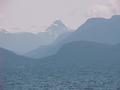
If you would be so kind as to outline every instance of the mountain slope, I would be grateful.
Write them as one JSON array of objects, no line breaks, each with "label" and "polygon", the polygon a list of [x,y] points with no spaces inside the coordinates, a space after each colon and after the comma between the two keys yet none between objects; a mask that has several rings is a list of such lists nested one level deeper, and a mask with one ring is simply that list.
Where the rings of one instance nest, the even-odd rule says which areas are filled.
[{"label": "mountain slope", "polygon": [[115,15],[117,16],[113,16],[111,19],[95,18],[89,19],[87,22],[80,27],[79,27],[75,33],[69,37],[68,37],[67,41],[78,41],[80,40],[93,41],[101,43],[115,44],[120,43],[120,23],[119,25],[120,21],[120,15]]},{"label": "mountain slope", "polygon": [[93,42],[80,41],[78,42],[72,42],[64,45],[56,55],[47,57],[42,59],[33,59],[31,60],[17,55],[17,57],[14,53],[4,50],[0,51],[5,53],[0,54],[1,57],[1,55],[5,55],[4,60],[6,61],[4,65],[5,69],[4,68],[5,73],[3,74],[5,77],[4,85],[5,90],[12,90],[15,88],[20,88],[17,86],[22,86],[22,90],[31,89],[36,89],[40,90],[47,89],[54,89],[56,90],[56,88],[59,90],[59,87],[66,90],[74,90],[74,89],[78,90],[82,89],[83,90],[100,90],[98,89],[106,90],[106,86],[108,90],[109,89],[116,90],[119,88],[120,79],[120,45],[111,45],[101,44]]},{"label": "mountain slope", "polygon": [[72,32],[68,32],[64,34],[57,38],[52,44],[44,46],[40,46],[40,47],[30,51],[31,52],[29,52],[23,55],[25,56],[33,58],[42,58],[53,55],[57,53],[61,47],[62,46],[61,43],[65,38],[72,34]]},{"label": "mountain slope", "polygon": [[60,69],[60,68],[64,70],[67,69],[71,70],[72,68],[76,67],[76,68],[92,66],[93,67],[99,67],[99,66],[104,68],[105,67],[119,67],[120,61],[120,46],[119,44],[115,45],[102,44],[94,42],[80,41],[76,42],[72,42],[64,45],[63,46],[59,51],[58,53],[52,56],[47,57],[42,59],[32,59],[17,55],[14,53],[4,49],[0,49],[0,61],[2,61],[4,62],[4,66],[5,68],[10,67],[19,68],[23,67],[27,68],[28,67],[35,70],[39,70],[41,68],[49,68],[50,70],[55,69]]},{"label": "mountain slope", "polygon": [[119,62],[120,64],[120,49],[119,45],[114,45],[102,44],[94,42],[80,41],[76,42],[72,42],[64,45],[63,46],[57,54],[53,56],[48,57],[44,59],[43,60],[43,61],[50,62],[48,66],[50,65],[53,66],[51,65],[55,66],[53,65],[57,66],[55,67],[60,66],[60,67],[64,66],[66,67],[68,65],[80,65],[78,66],[83,65],[81,66],[88,65],[96,65],[94,64],[99,65],[99,64],[102,65],[109,65],[114,64],[118,65]]},{"label": "mountain slope", "polygon": [[56,21],[49,27],[48,28],[46,32],[41,32],[37,34],[30,33],[26,32],[16,33],[11,33],[6,31],[2,29],[0,31],[0,47],[2,47],[10,50],[23,55],[23,54],[28,52],[39,47],[40,46],[48,45],[52,43],[56,40],[56,38],[63,34],[68,32],[69,31],[67,27],[60,21],[56,20],[58,21]]},{"label": "mountain slope", "polygon": [[[2,69],[5,70],[5,68],[9,68],[10,67],[10,68],[13,67],[13,68],[20,68],[21,67],[29,66],[31,62],[34,61],[33,59],[27,58],[26,57],[15,54],[14,52],[1,48],[0,48],[0,64],[2,64]],[[4,71],[4,72],[6,72]],[[0,65],[1,66],[1,65]]]},{"label": "mountain slope", "polygon": [[120,24],[119,26],[120,21],[120,17],[119,15],[115,15],[117,16],[113,16],[111,19],[97,18],[92,18],[88,20],[74,32],[62,39],[61,41],[57,42],[59,44],[53,44],[49,46],[43,47],[38,48],[26,54],[26,56],[32,57],[35,58],[41,58],[43,57],[52,55],[56,53],[60,48],[61,47],[66,43],[68,43],[74,41],[92,41],[100,43],[113,44],[115,44],[120,43]]},{"label": "mountain slope", "polygon": [[68,28],[65,26],[61,20],[57,20],[52,24],[51,24],[50,28],[49,26],[47,30],[48,32],[49,33],[54,36],[58,37],[58,36],[63,34],[67,32],[68,32]]}]

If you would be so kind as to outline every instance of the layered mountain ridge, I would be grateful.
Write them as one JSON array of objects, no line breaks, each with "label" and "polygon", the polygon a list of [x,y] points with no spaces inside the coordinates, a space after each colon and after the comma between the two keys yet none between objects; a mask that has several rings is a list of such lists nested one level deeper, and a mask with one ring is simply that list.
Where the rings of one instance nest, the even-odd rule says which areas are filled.
[{"label": "layered mountain ridge", "polygon": [[94,42],[106,44],[116,44],[120,43],[120,24],[119,26],[120,20],[120,15],[116,15],[110,18],[111,19],[97,18],[93,18],[89,19],[81,26],[74,32],[69,34],[68,36],[63,39],[62,39],[58,42],[54,44],[54,42],[52,45],[43,47],[40,47],[24,55],[26,56],[34,58],[42,58],[47,56],[54,55],[62,46],[63,45],[66,43],[77,41],[83,41]]},{"label": "layered mountain ridge", "polygon": [[1,28],[0,35],[0,47],[2,47],[15,52],[15,53],[23,55],[23,54],[28,52],[39,47],[39,46],[43,46],[48,45],[54,42],[56,39],[57,38],[63,34],[69,32],[68,28],[61,22],[63,21],[58,20],[56,21],[49,27],[48,28],[46,32],[41,32],[37,34],[34,34],[29,32],[25,32],[11,33]]}]

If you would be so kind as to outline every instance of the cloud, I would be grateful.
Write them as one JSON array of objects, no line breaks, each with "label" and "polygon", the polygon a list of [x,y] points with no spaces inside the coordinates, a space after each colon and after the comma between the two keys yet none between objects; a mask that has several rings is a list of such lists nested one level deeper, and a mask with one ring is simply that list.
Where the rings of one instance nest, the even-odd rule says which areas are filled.
[{"label": "cloud", "polygon": [[104,1],[100,1],[94,5],[93,6],[90,11],[89,13],[88,11],[90,18],[91,16],[96,17],[111,17],[113,15],[120,14],[120,0],[105,0],[107,1],[102,2]]}]

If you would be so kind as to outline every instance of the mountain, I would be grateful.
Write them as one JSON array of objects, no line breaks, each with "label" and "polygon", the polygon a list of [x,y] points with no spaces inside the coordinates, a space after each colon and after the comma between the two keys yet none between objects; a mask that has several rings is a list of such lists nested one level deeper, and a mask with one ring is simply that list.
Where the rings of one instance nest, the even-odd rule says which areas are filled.
[{"label": "mountain", "polygon": [[119,44],[115,45],[99,44],[101,43],[82,41],[78,41],[74,42],[68,43],[64,45],[63,46],[56,55],[51,56],[41,59],[30,59],[17,55],[14,53],[10,51],[4,49],[0,49],[0,57],[4,58],[0,60],[4,61],[4,72],[2,72],[2,75],[5,76],[4,87],[2,87],[6,90],[12,90],[15,88],[20,88],[22,85],[22,90],[31,89],[39,89],[37,90],[46,89],[55,89],[60,87],[60,89],[71,90],[77,89],[78,90],[82,89],[83,90],[98,90],[102,88],[104,90],[108,89],[117,90],[116,88],[119,88],[119,82],[120,61],[120,46]]},{"label": "mountain", "polygon": [[[71,87],[79,88],[77,89],[79,90],[80,88],[88,88],[86,87],[95,88],[90,90],[92,90],[102,88],[103,90],[107,90],[106,89],[105,85],[108,88],[113,88],[113,90],[119,87],[119,81],[117,82],[117,86],[115,86],[114,80],[118,78],[119,78],[120,64],[120,46],[118,45],[114,45],[102,44],[94,42],[80,41],[75,41],[77,42],[73,42],[65,44],[55,55],[40,59],[41,60],[36,61],[35,68],[34,66],[34,71],[43,71],[45,76],[49,78],[47,82],[49,82],[49,80],[56,80],[56,78],[59,78],[58,81],[61,82],[60,87],[68,86],[69,87],[69,83],[74,82],[79,83],[78,86],[71,84]],[[66,84],[65,81],[70,82]],[[79,85],[83,85],[84,86],[79,86]],[[113,80],[110,82],[108,81]],[[85,89],[87,90],[89,90],[90,89]],[[103,83],[106,82],[106,84]],[[70,88],[66,89],[69,90],[69,89]],[[52,86],[55,87],[57,86]],[[93,83],[94,82],[96,83]],[[103,84],[100,84],[101,83]],[[63,85],[65,86],[62,86]]]},{"label": "mountain", "polygon": [[[1,75],[5,76],[4,86],[5,90],[21,89],[24,90],[29,89],[42,90],[46,89],[47,90],[52,89],[57,90],[55,89],[70,90],[100,90],[100,89],[104,90],[108,89],[109,90],[119,90],[120,86],[120,46],[119,42],[117,42],[116,38],[115,38],[111,40],[106,36],[106,37],[109,41],[105,41],[96,39],[94,40],[90,38],[90,41],[89,41],[85,39],[87,41],[84,41],[79,38],[81,30],[88,30],[84,32],[87,33],[89,29],[90,30],[92,31],[97,24],[102,25],[99,27],[102,29],[97,29],[95,30],[100,30],[104,29],[105,30],[110,27],[108,27],[105,29],[101,27],[105,25],[105,27],[107,26],[108,20],[104,19],[98,19],[97,18],[98,22],[96,20],[92,19],[92,20],[85,22],[90,24],[86,25],[85,23],[82,27],[89,27],[88,29],[81,29],[71,34],[63,35],[63,37],[58,39],[55,43],[55,47],[51,46],[50,48],[52,47],[51,51],[49,51],[49,53],[53,52],[53,51],[56,47],[58,51],[56,54],[40,59],[33,59],[27,58],[23,56],[17,55],[14,53],[10,51],[0,48],[0,62],[4,62],[4,68],[3,70],[5,73]],[[119,20],[118,17],[120,16],[115,16],[110,19],[110,20],[114,27],[114,24],[112,20],[112,18],[118,18],[115,22]],[[115,24],[115,32],[120,28],[118,27],[117,29]],[[98,34],[93,32],[94,33],[93,37],[94,36]],[[86,37],[91,34],[84,34],[86,35]],[[106,20],[105,21],[104,25],[103,24],[103,20]],[[113,36],[114,34],[112,33],[109,35]],[[96,40],[98,41],[96,42],[92,42]],[[91,22],[92,21],[91,25],[89,22]],[[113,28],[112,25],[111,28]],[[109,30],[112,31],[112,29]],[[118,35],[115,36],[118,37]],[[96,38],[98,38],[97,35]],[[95,24],[92,23],[94,22]],[[111,44],[116,44],[114,45]]]},{"label": "mountain", "polygon": [[56,54],[62,46],[61,43],[62,41],[70,35],[73,33],[71,32],[67,32],[69,33],[66,33],[57,38],[52,44],[44,46],[41,46],[33,50],[32,50],[29,52],[25,54],[24,55],[24,56],[32,58],[42,58],[50,56]]},{"label": "mountain", "polygon": [[[64,64],[66,66],[70,64],[74,64],[77,65],[78,63],[79,67],[81,65],[92,64],[90,65],[98,64],[105,65],[114,64],[118,65],[116,64],[120,63],[120,55],[119,57],[120,52],[120,48],[119,44],[117,45],[102,44],[94,42],[80,41],[75,41],[77,42],[73,42],[63,45],[63,46],[59,51],[58,53],[52,56],[50,56],[46,58],[43,59],[47,60],[45,61],[52,62],[52,64],[55,64],[55,66],[61,66],[61,68]],[[58,64],[59,64],[61,65],[56,65]],[[119,63],[116,63],[117,62]]]},{"label": "mountain", "polygon": [[30,53],[25,54],[25,56],[36,58],[42,58],[46,56],[54,55],[60,48],[61,47],[66,43],[72,42],[75,41],[91,41],[100,43],[111,44],[115,44],[120,43],[120,24],[119,26],[120,20],[120,16],[118,15],[117,15],[113,16],[113,17],[109,19],[99,18],[93,18],[89,19],[81,26],[74,32],[68,35],[66,35],[66,37],[62,39],[58,42],[57,43],[59,44],[54,44],[54,43],[51,45],[50,46],[40,47],[36,49],[29,52]]},{"label": "mountain", "polygon": [[7,30],[1,29],[0,32],[0,47],[2,47],[10,50],[15,52],[15,53],[23,55],[25,53],[29,52],[34,49],[38,48],[39,46],[43,46],[48,45],[52,43],[56,40],[56,38],[65,33],[69,32],[68,28],[59,20],[55,21],[50,27],[49,26],[46,32],[41,32],[37,34],[35,34],[27,32],[12,33],[5,31]]},{"label": "mountain", "polygon": [[38,58],[38,66],[37,65],[36,63],[36,67],[38,67],[39,66],[40,62],[43,67],[44,67],[44,66],[49,68],[53,67],[51,68],[62,68],[64,71],[66,68],[70,70],[74,67],[78,68],[88,66],[99,67],[99,66],[104,68],[105,67],[118,67],[120,63],[120,44],[113,45],[109,44],[103,44],[95,42],[81,41],[73,41],[75,42],[71,42],[63,45],[59,51],[55,54],[51,56],[46,57],[39,60]]},{"label": "mountain", "polygon": [[78,67],[90,65],[99,65],[106,66],[107,68],[107,64],[109,66],[117,65],[116,66],[120,64],[120,44],[112,45],[106,44],[102,44],[94,42],[82,41],[76,41],[74,42],[68,43],[64,45],[61,48],[55,55],[43,58],[44,59],[35,59],[27,58],[23,56],[18,55],[12,52],[2,48],[0,48],[0,62],[4,62],[4,67],[13,67],[17,68],[24,67],[31,67],[29,66],[40,67],[42,65],[44,67],[64,68],[69,67],[74,65],[74,67]]},{"label": "mountain", "polygon": [[109,19],[100,18],[96,18],[88,19],[86,23],[85,23],[77,29],[77,31],[73,33],[70,37],[68,37],[66,41],[77,41],[81,40],[90,41],[94,41],[99,43],[114,44],[120,43],[120,24],[119,26],[120,20],[120,15],[116,15],[111,18]]},{"label": "mountain", "polygon": [[28,66],[31,60],[32,62],[32,59],[24,57],[25,56],[18,55],[13,52],[3,48],[0,48],[0,64],[2,65],[0,65],[3,70],[5,70],[5,68],[14,67],[14,68],[18,68],[23,66],[27,66],[28,63]]},{"label": "mountain", "polygon": [[[38,90],[45,89],[55,89],[60,87],[61,88],[67,90],[72,90],[76,89],[78,90],[82,88],[82,90],[85,88],[92,88],[91,90],[97,90],[101,89],[106,90],[107,85],[107,89],[118,90],[115,88],[119,88],[120,78],[119,80],[120,75],[119,70],[120,72],[120,44],[115,45],[99,44],[101,43],[82,41],[68,43],[64,45],[63,46],[56,55],[51,56],[41,59],[32,59],[17,55],[14,53],[10,51],[0,48],[0,63],[2,60],[4,66],[3,67],[1,71],[0,69],[0,82],[3,80],[4,82],[0,83],[0,86],[2,87],[6,90],[12,90],[15,88],[21,88],[17,86],[22,86],[22,90],[31,89],[35,89],[37,88]],[[88,89],[87,89],[84,90],[90,90]]]},{"label": "mountain", "polygon": [[68,32],[68,28],[65,26],[61,20],[57,20],[52,24],[51,24],[50,28],[49,26],[47,30],[51,35],[55,36],[59,37],[58,36],[63,34],[67,32]]},{"label": "mountain", "polygon": [[[118,79],[118,82],[113,82],[115,81],[119,78],[120,64],[120,46],[118,45],[112,45],[102,44],[94,42],[80,41],[75,41],[77,42],[73,42],[65,44],[59,51],[57,54],[41,59],[37,61],[36,62],[34,69],[34,71],[38,71],[41,76],[42,71],[43,72],[42,76],[46,76],[45,79],[47,82],[48,83],[52,83],[55,81],[59,81],[57,84],[57,86],[50,87],[48,86],[49,90],[50,88],[54,88],[58,86],[63,87],[65,87],[66,90],[69,90],[72,86],[72,89],[70,90],[74,90],[73,87],[78,89],[76,90],[78,90],[82,88],[92,88],[91,90],[98,90],[102,88],[104,90],[106,90],[106,85],[108,89],[111,88],[113,88],[113,90],[117,90],[115,89],[120,87],[118,85],[120,81]],[[84,89],[87,90],[88,90],[90,89]],[[76,82],[77,84],[77,85],[75,84]],[[47,81],[46,79],[47,77]],[[117,83],[117,85],[115,84]],[[70,83],[70,87],[69,86]],[[59,83],[60,82],[62,83]]]},{"label": "mountain", "polygon": [[[81,41],[78,41],[74,42],[68,43],[64,45],[63,46],[55,55],[47,57],[40,59],[33,59],[24,57],[16,54],[10,51],[0,48],[0,61],[4,62],[4,68],[10,69],[13,68],[24,69],[24,68],[28,70],[28,68],[37,71],[35,70],[47,69],[47,68],[54,71],[55,70],[65,70],[63,71],[69,70],[85,67],[93,67],[93,69],[102,68],[117,68],[119,71],[120,57],[120,44],[114,45],[102,44],[94,42]],[[95,67],[97,68],[94,68]]]}]

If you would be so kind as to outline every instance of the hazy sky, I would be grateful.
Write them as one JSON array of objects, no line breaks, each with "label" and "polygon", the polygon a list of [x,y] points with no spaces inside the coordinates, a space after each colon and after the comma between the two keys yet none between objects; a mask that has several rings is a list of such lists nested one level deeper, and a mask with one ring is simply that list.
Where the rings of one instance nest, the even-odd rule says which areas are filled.
[{"label": "hazy sky", "polygon": [[84,22],[88,17],[109,17],[114,14],[119,14],[120,12],[120,0],[0,0],[0,26],[9,30],[10,31],[15,31],[13,30],[22,31],[34,31],[32,32],[40,31],[44,30],[47,27],[54,21],[58,19],[62,20],[67,26],[73,29],[75,29],[80,26],[80,24]]}]

